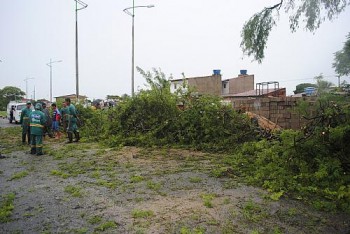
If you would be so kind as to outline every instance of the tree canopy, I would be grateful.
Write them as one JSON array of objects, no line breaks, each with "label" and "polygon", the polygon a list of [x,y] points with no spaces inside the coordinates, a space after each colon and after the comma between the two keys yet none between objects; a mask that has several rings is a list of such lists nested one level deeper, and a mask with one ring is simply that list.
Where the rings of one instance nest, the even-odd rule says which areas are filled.
[{"label": "tree canopy", "polygon": [[347,35],[347,39],[342,50],[336,52],[335,55],[333,66],[334,69],[335,67],[335,71],[338,75],[342,76],[345,76],[350,74],[350,33]]},{"label": "tree canopy", "polygon": [[324,80],[324,78],[323,74],[319,74],[321,75],[315,77],[316,82],[317,86],[318,92],[319,95],[327,92],[334,84],[331,82]]},{"label": "tree canopy", "polygon": [[249,56],[253,56],[253,59],[261,63],[264,58],[264,50],[265,50],[270,32],[276,24],[281,8],[285,9],[285,13],[289,14],[290,23],[289,25],[292,32],[295,32],[299,27],[301,23],[305,23],[305,27],[308,31],[312,32],[318,29],[323,21],[327,20],[331,20],[338,16],[350,4],[350,0],[302,0],[298,1],[294,0],[280,0],[280,2],[270,7],[266,7],[259,12],[255,14],[244,24],[241,36],[242,37],[241,46],[243,52]]},{"label": "tree canopy", "polygon": [[292,92],[294,92],[294,94],[303,93],[305,88],[310,87],[315,87],[316,89],[317,85],[316,84],[308,83],[300,83],[302,84],[298,84],[296,87],[296,90]]},{"label": "tree canopy", "polygon": [[16,87],[11,86],[7,86],[2,89],[0,89],[0,109],[4,110],[9,102],[12,100],[19,100],[23,98],[25,94],[22,90]]}]

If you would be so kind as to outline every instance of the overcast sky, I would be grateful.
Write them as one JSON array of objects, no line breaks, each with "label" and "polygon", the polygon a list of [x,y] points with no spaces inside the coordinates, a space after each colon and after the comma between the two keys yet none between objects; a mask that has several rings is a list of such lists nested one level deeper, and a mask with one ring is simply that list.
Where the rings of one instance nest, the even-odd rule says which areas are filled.
[{"label": "overcast sky", "polygon": [[[288,17],[282,13],[279,21],[270,36],[263,63],[252,62],[252,58],[244,57],[240,47],[242,26],[254,13],[279,1],[247,0],[243,1],[221,0],[135,0],[135,5],[144,5],[155,4],[154,8],[135,8],[135,65],[147,71],[153,68],[161,68],[166,75],[181,78],[182,71],[187,77],[212,75],[212,69],[220,69],[224,79],[236,77],[241,69],[247,69],[249,74],[255,74],[255,82],[278,81],[281,87],[287,87],[287,94],[291,94],[297,84],[307,82],[314,83],[314,78],[322,72],[327,80],[337,84],[338,80],[332,67],[333,53],[341,49],[349,31],[350,13],[349,8],[332,22],[326,22],[313,34],[301,29],[296,33],[290,33],[288,25]],[[51,60],[64,60],[53,64],[53,96],[57,96],[75,93],[75,0],[0,0],[0,65],[0,88],[7,86],[16,86],[26,91],[25,78],[35,77],[27,82],[29,97],[33,97],[34,85],[36,92],[36,98],[50,98],[50,69],[46,64]],[[88,4],[87,8],[78,12],[80,93],[91,98],[105,98],[107,94],[120,95],[131,92],[131,16],[124,13],[123,9],[132,6],[132,0],[83,0]],[[135,72],[135,90],[143,88],[145,81],[141,75]],[[348,82],[349,78],[341,77]]]}]

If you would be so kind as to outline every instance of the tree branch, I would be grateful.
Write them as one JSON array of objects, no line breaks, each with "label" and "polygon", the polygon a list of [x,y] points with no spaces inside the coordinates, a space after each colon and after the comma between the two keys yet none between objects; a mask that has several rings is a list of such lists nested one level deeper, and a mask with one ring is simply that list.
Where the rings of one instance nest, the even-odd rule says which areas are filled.
[{"label": "tree branch", "polygon": [[280,9],[283,3],[283,0],[281,0],[280,3],[273,5],[275,6],[264,8],[267,10],[272,10],[276,8],[278,8],[278,11]]}]

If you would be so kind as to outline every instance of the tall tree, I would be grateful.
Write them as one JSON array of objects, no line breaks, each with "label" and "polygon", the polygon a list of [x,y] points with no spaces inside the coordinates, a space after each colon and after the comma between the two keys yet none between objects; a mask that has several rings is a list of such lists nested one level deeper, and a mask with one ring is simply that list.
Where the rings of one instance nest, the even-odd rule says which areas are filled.
[{"label": "tall tree", "polygon": [[280,0],[280,2],[270,7],[266,7],[261,11],[255,14],[244,24],[241,35],[242,39],[241,44],[242,51],[249,56],[253,56],[255,60],[261,63],[264,58],[264,53],[270,32],[276,24],[281,8],[285,9],[285,13],[289,14],[290,22],[290,28],[292,32],[295,32],[299,27],[300,22],[304,22],[306,29],[312,32],[318,29],[323,21],[333,19],[345,10],[346,6],[350,4],[350,0],[302,0],[298,1],[294,0]]},{"label": "tall tree", "polygon": [[296,90],[292,92],[294,92],[294,94],[303,93],[305,88],[310,87],[315,87],[316,89],[317,85],[316,84],[306,83],[301,83],[300,85],[299,83],[296,87]]},{"label": "tall tree", "polygon": [[317,87],[318,91],[317,89],[318,94],[322,94],[328,91],[331,87],[331,86],[335,85],[331,82],[327,82],[329,81],[324,80],[323,74],[319,74],[321,75],[315,77],[316,83],[317,83]]},{"label": "tall tree", "polygon": [[342,50],[336,52],[335,55],[333,66],[334,69],[335,67],[335,71],[338,75],[342,76],[345,76],[350,74],[350,33],[347,35],[347,39]]},{"label": "tall tree", "polygon": [[24,97],[25,93],[20,89],[16,87],[11,86],[7,86],[2,89],[0,89],[0,108],[4,110],[9,102],[13,100],[20,100]]}]

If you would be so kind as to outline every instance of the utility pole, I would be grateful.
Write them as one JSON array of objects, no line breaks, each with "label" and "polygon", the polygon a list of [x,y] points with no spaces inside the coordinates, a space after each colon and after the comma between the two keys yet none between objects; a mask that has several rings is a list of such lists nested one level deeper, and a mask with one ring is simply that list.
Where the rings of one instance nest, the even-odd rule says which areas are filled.
[{"label": "utility pole", "polygon": [[28,80],[32,79],[36,79],[33,77],[28,77],[25,79],[24,80],[26,83],[26,97],[28,100]]},{"label": "utility pole", "polygon": [[[75,15],[75,48],[76,66],[76,95],[77,103],[79,100],[79,73],[78,56],[78,11],[84,9],[88,6],[87,4],[80,0],[75,0],[76,4]],[[78,2],[81,7],[79,9],[78,6]]]},{"label": "utility pole", "polygon": [[[135,40],[135,8],[150,8],[154,7],[154,5],[140,6],[135,6],[134,0],[133,0],[133,4],[132,7],[125,8],[123,11],[132,17],[132,62],[131,67],[132,65],[131,72],[131,96],[134,97],[134,73],[135,67],[134,63],[135,59],[134,60],[135,54],[135,48],[134,50]],[[130,13],[130,9],[132,10]]]},{"label": "utility pole", "polygon": [[53,62],[51,58],[50,57],[50,62],[46,64],[46,65],[50,67],[50,102],[52,102],[52,65],[53,63],[57,63],[62,62],[62,60],[54,61]]}]

